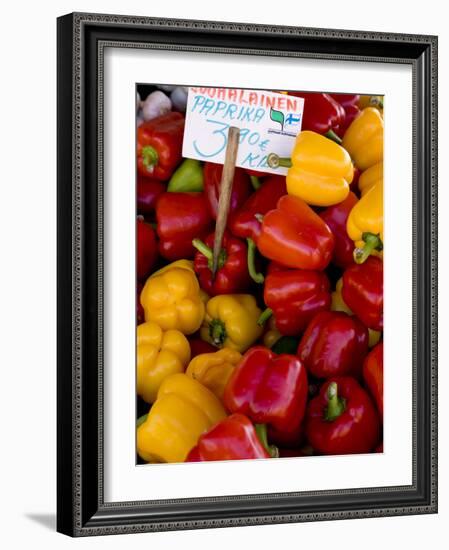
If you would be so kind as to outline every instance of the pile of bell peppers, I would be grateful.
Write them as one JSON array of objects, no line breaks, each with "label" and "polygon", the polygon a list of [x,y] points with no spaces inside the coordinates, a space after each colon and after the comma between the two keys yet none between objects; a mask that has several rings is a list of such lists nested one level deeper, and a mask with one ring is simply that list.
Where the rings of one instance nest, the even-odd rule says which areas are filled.
[{"label": "pile of bell peppers", "polygon": [[272,150],[266,159],[271,168],[288,167],[287,176],[235,168],[229,214],[216,270],[213,274],[213,248],[223,166],[181,157],[185,120],[183,112],[173,110],[139,123],[137,131],[136,320],[137,451],[139,463],[188,462],[379,452],[383,442],[383,112],[378,101],[360,95],[287,92],[305,99],[303,123],[289,158],[280,158]]}]

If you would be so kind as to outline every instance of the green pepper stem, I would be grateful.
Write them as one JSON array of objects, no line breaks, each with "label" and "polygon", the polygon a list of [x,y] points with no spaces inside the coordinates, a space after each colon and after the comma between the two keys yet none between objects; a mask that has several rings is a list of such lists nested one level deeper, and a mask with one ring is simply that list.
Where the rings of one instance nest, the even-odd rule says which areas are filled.
[{"label": "green pepper stem", "polygon": [[279,451],[277,447],[268,443],[267,430],[266,424],[255,424],[255,430],[258,437],[263,446],[270,456],[272,458],[279,458]]},{"label": "green pepper stem", "polygon": [[326,137],[331,140],[340,145],[342,144],[342,140],[333,130],[329,130],[329,131],[325,133],[325,137]]},{"label": "green pepper stem", "polygon": [[372,251],[376,250],[380,251],[383,249],[383,245],[382,241],[379,236],[369,232],[364,232],[362,235],[362,239],[366,244],[361,248],[355,248],[353,254],[354,259],[355,263],[360,264],[364,263],[370,255]]},{"label": "green pepper stem", "polygon": [[293,165],[292,164],[291,158],[285,157],[280,157],[276,154],[274,153],[270,153],[267,157],[267,163],[269,167],[274,169],[280,167],[285,167],[289,168]]},{"label": "green pepper stem", "polygon": [[137,428],[143,424],[146,420],[148,416],[148,413],[146,413],[138,418],[136,424],[136,428]]},{"label": "green pepper stem", "polygon": [[254,175],[250,175],[251,184],[256,191],[261,187],[261,183],[258,177]]},{"label": "green pepper stem", "polygon": [[345,399],[338,396],[338,386],[336,382],[331,382],[328,387],[327,392],[327,397],[328,401],[325,409],[324,416],[324,420],[331,422],[337,419],[345,410],[346,406]]},{"label": "green pepper stem", "polygon": [[212,260],[213,256],[213,252],[212,249],[199,239],[196,238],[192,240],[192,245],[202,254],[209,260]]},{"label": "green pepper stem", "polygon": [[255,260],[256,246],[252,238],[247,238],[248,247],[247,256],[248,271],[251,277],[256,283],[261,284],[264,282],[264,275],[256,271],[255,264]]},{"label": "green pepper stem", "polygon": [[154,166],[158,163],[159,157],[158,153],[154,147],[148,145],[143,147],[141,151],[142,163],[146,167],[148,172],[153,172]]},{"label": "green pepper stem", "polygon": [[[208,262],[208,267],[212,272],[213,258],[213,250],[209,247],[201,240],[196,238],[192,240],[192,245],[202,254],[207,258]],[[219,254],[218,260],[218,264],[217,268],[220,269],[225,265],[227,258],[227,254],[225,249],[222,249]]]},{"label": "green pepper stem", "polygon": [[218,319],[213,319],[209,324],[209,335],[211,339],[213,344],[218,347],[221,347],[225,341],[227,337],[226,327],[222,320]]},{"label": "green pepper stem", "polygon": [[266,308],[262,313],[259,318],[257,322],[257,323],[259,326],[263,326],[268,319],[272,316],[273,312],[271,308]]}]

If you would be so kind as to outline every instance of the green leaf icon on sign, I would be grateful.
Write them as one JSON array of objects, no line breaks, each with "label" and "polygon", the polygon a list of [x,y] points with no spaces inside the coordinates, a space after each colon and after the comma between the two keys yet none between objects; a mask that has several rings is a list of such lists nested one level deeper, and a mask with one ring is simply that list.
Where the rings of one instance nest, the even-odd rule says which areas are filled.
[{"label": "green leaf icon on sign", "polygon": [[283,129],[284,121],[284,114],[280,111],[275,110],[271,108],[270,109],[270,116],[271,120],[280,124],[282,129]]}]

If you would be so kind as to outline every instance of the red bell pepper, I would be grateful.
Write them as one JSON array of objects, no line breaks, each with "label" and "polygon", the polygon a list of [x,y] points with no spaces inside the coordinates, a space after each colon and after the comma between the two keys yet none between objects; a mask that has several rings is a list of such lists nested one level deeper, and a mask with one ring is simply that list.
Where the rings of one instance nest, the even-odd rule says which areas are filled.
[{"label": "red bell pepper", "polygon": [[264,216],[260,234],[257,240],[257,245],[261,253],[267,258],[292,268],[315,270],[322,270],[326,268],[332,258],[334,243],[334,238],[330,229],[322,219],[299,197],[288,195],[279,198],[276,209],[270,211]]},{"label": "red bell pepper", "polygon": [[182,146],[185,120],[183,115],[178,112],[171,112],[146,122],[140,125],[137,130],[137,164],[138,172],[145,176],[149,176],[156,180],[165,181],[169,179],[181,160],[182,156]]},{"label": "red bell pepper", "polygon": [[344,301],[347,305],[360,319],[367,327],[380,332],[383,328],[383,264],[382,260],[374,256],[369,256],[367,260],[362,264],[355,264],[349,267],[343,274],[342,296]]},{"label": "red bell pepper", "polygon": [[229,460],[247,459],[270,458],[270,454],[266,450],[258,436],[254,427],[250,420],[245,416],[241,414],[232,414],[214,426],[207,432],[199,437],[198,444],[187,454],[186,462]]},{"label": "red bell pepper", "polygon": [[203,243],[200,239],[194,239],[193,244],[197,251],[194,257],[194,269],[199,281],[201,287],[205,290],[208,295],[213,296],[220,294],[232,294],[246,291],[252,282],[248,271],[247,252],[247,248],[246,243],[225,232],[222,242],[222,247],[218,259],[218,267],[214,277],[212,273],[213,249],[215,233],[210,234]]},{"label": "red bell pepper", "polygon": [[383,419],[383,343],[381,342],[372,349],[366,358],[363,364],[363,379],[373,398],[377,406],[381,419]]},{"label": "red bell pepper", "polygon": [[345,116],[343,120],[339,126],[334,129],[335,133],[341,138],[343,138],[344,133],[351,123],[358,115],[360,112],[358,105],[360,99],[360,95],[354,94],[329,94],[333,99],[343,107],[345,112]]},{"label": "red bell pepper", "polygon": [[177,193],[167,192],[160,196],[157,202],[156,209],[157,231],[159,238],[159,252],[165,258],[171,261],[193,257],[195,250],[192,244],[194,238],[203,238],[210,232],[213,222],[208,211],[206,199],[202,193]]},{"label": "red bell pepper", "polygon": [[280,197],[287,194],[286,185],[286,180],[284,176],[270,175],[262,184],[260,188],[250,195],[241,208],[230,217],[228,225],[232,233],[236,236],[242,238],[249,238],[256,240],[260,232],[262,223],[258,217],[264,215],[273,208],[273,204],[276,204]]},{"label": "red bell pepper", "polygon": [[140,217],[137,217],[137,278],[140,280],[144,280],[150,272],[156,262],[158,255],[156,237],[155,232],[151,226]]},{"label": "red bell pepper", "polygon": [[319,395],[310,401],[307,408],[305,427],[306,436],[311,446],[320,453],[333,455],[344,454],[366,453],[372,451],[379,441],[380,429],[380,423],[375,407],[368,394],[353,377],[335,377],[324,383],[320,390]]},{"label": "red bell pepper", "polygon": [[337,376],[350,375],[357,377],[361,376],[361,370],[363,361],[368,352],[368,345],[369,337],[367,328],[358,319],[343,312],[325,311],[316,315],[309,324],[300,341],[297,352],[298,357],[302,360],[308,372],[317,378],[328,378]]},{"label": "red bell pepper", "polygon": [[308,390],[307,375],[306,370],[297,356],[285,354],[277,355],[267,348],[257,345],[246,352],[241,361],[235,368],[226,386],[224,394],[224,403],[229,412],[245,414],[256,424],[267,424],[269,438],[278,443],[293,444],[299,441],[301,425],[305,411]]},{"label": "red bell pepper", "polygon": [[[264,289],[264,300],[269,309],[274,313],[277,330],[284,335],[295,336],[305,329],[307,325],[316,314],[330,308],[331,302],[330,285],[327,277],[323,272],[303,270],[285,270],[283,271],[273,271],[266,277]],[[267,310],[263,314],[262,320],[266,318],[268,314]]]},{"label": "red bell pepper", "polygon": [[324,93],[289,92],[289,95],[304,98],[304,106],[302,124],[301,129],[313,131],[320,134],[326,134],[331,131],[335,131],[345,119],[345,111],[343,107],[328,94]]},{"label": "red bell pepper", "polygon": [[358,201],[357,197],[354,193],[350,192],[345,200],[340,203],[331,206],[322,211],[319,215],[325,222],[331,230],[333,234],[335,243],[333,252],[332,263],[342,268],[346,268],[354,263],[353,255],[354,243],[352,239],[348,236],[346,228],[347,219],[351,210]]},{"label": "red bell pepper", "polygon": [[[223,165],[206,162],[203,169],[204,185],[204,192],[207,200],[210,213],[215,220],[217,216]],[[231,214],[241,207],[253,190],[249,174],[241,168],[236,167],[235,170],[231,196],[229,213]]]},{"label": "red bell pepper", "polygon": [[166,185],[165,185],[159,181],[137,174],[137,208],[138,214],[151,214],[154,212],[156,203],[159,196],[166,191]]}]

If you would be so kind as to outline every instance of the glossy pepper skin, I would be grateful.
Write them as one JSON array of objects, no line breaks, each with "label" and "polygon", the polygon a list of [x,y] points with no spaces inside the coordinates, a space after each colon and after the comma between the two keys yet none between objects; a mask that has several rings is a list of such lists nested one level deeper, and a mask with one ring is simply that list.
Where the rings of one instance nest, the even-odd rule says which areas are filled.
[{"label": "glossy pepper skin", "polygon": [[203,172],[201,164],[198,160],[192,159],[185,159],[176,170],[171,177],[167,187],[167,191],[172,192],[199,192],[203,191],[204,184],[203,179]]},{"label": "glossy pepper skin", "polygon": [[[218,209],[218,202],[220,191],[221,180],[223,165],[206,162],[203,169],[204,179],[204,193],[206,197],[210,214],[216,220]],[[237,167],[235,170],[231,196],[229,213],[231,214],[240,208],[251,194],[253,190],[249,174],[243,169]]]},{"label": "glossy pepper skin", "polygon": [[305,367],[295,355],[284,354],[278,355],[263,346],[255,346],[246,353],[232,374],[225,389],[224,402],[227,409],[233,413],[241,413],[249,417],[254,423],[267,425],[269,437],[276,443],[293,443],[298,442],[302,420],[304,416],[308,391],[307,375]]},{"label": "glossy pepper skin", "polygon": [[383,328],[383,264],[382,260],[376,257],[371,256],[362,264],[355,264],[347,269],[343,275],[342,296],[344,301],[347,305],[359,318],[367,327],[380,332]]},{"label": "glossy pepper skin", "polygon": [[137,196],[137,210],[139,214],[153,214],[155,209],[156,203],[160,195],[166,191],[166,186],[161,182],[148,177],[145,177],[138,173],[137,178],[137,188],[136,192]]},{"label": "glossy pepper skin", "polygon": [[331,302],[330,285],[327,277],[323,272],[303,270],[272,271],[265,279],[264,294],[264,302],[274,313],[276,328],[283,335],[297,336],[304,329],[315,315],[330,308]]},{"label": "glossy pepper skin", "polygon": [[185,120],[183,114],[176,112],[171,112],[143,123],[137,128],[137,168],[139,173],[145,176],[149,176],[156,180],[163,181],[168,180],[180,162],[182,157],[182,146]]},{"label": "glossy pepper skin", "polygon": [[297,137],[291,155],[291,166],[288,170],[286,180],[288,194],[301,198],[308,204],[316,206],[328,206],[342,202],[348,195],[354,172],[353,164],[347,151],[337,143],[317,133],[308,131],[301,131]]},{"label": "glossy pepper skin", "polygon": [[358,103],[360,99],[360,96],[356,94],[329,94],[333,99],[343,107],[345,114],[343,121],[339,125],[338,127],[334,128],[335,133],[341,138],[343,137],[346,130],[355,118],[360,114],[360,110],[358,106]]},{"label": "glossy pepper skin", "polygon": [[364,453],[372,451],[379,441],[380,429],[380,423],[375,407],[368,394],[353,377],[333,377],[323,384],[318,395],[309,402],[307,409],[305,425],[306,437],[313,448],[320,453],[330,455]]},{"label": "glossy pepper skin", "polygon": [[334,238],[330,229],[326,224],[302,199],[289,195],[285,195],[279,200],[275,209],[270,211],[264,216],[260,234],[257,240],[257,245],[262,255],[287,267],[311,270],[322,270],[326,268],[332,257],[334,245]]},{"label": "glossy pepper skin", "polygon": [[182,373],[178,373],[167,377],[160,386],[157,397],[146,418],[137,429],[137,450],[140,457],[147,462],[157,463],[166,462],[170,463],[183,462],[190,451],[197,443],[199,437],[217,423],[226,418],[226,413],[218,398],[203,385]]},{"label": "glossy pepper skin", "polygon": [[224,389],[234,369],[241,359],[241,355],[238,351],[228,348],[223,348],[220,350],[209,353],[205,353],[198,355],[191,360],[186,369],[186,374],[192,378],[199,381],[216,395],[219,399],[223,398]]},{"label": "glossy pepper skin", "polygon": [[353,121],[344,134],[342,146],[347,150],[357,167],[362,171],[383,160],[383,140],[384,126],[382,117],[379,111],[371,106],[363,110]]},{"label": "glossy pepper skin", "polygon": [[190,359],[190,347],[186,338],[180,331],[174,330],[163,331],[155,322],[145,322],[137,326],[137,394],[148,403],[153,403],[156,399],[159,388],[165,378],[172,374],[183,372]]},{"label": "glossy pepper skin", "polygon": [[270,456],[262,444],[251,421],[245,416],[241,414],[233,414],[220,422],[200,437],[197,445],[191,450],[186,459],[186,462],[229,460],[247,459],[270,458]]},{"label": "glossy pepper skin", "polygon": [[[343,312],[349,315],[353,315],[352,311],[347,305],[344,301],[342,295],[342,289],[343,281],[341,277],[337,282],[335,290],[331,294],[332,300],[331,307],[331,311]],[[380,331],[378,331],[368,328],[368,332],[369,336],[368,341],[368,347],[371,348],[378,344],[382,335]]]},{"label": "glossy pepper skin", "polygon": [[344,108],[328,94],[322,93],[289,92],[289,95],[304,98],[304,107],[302,123],[302,130],[315,132],[321,134],[326,134],[329,130],[334,130],[340,126],[344,120],[345,116]]},{"label": "glossy pepper skin", "polygon": [[195,238],[203,238],[210,232],[212,225],[212,219],[208,211],[206,199],[202,193],[176,193],[165,193],[159,197],[156,207],[157,232],[159,239],[159,253],[165,258],[171,261],[186,258],[193,258],[195,250],[191,242]]},{"label": "glossy pepper skin", "polygon": [[353,207],[347,219],[347,234],[353,240],[355,245],[354,254],[354,260],[358,263],[363,263],[372,254],[377,254],[381,252],[383,247],[383,182],[381,179],[369,189]]},{"label": "glossy pepper skin", "polygon": [[231,232],[236,236],[242,238],[251,238],[256,241],[261,231],[261,222],[256,215],[265,215],[281,197],[287,194],[285,176],[270,175],[262,184],[260,188],[250,195],[241,208],[230,217],[228,225]]},{"label": "glossy pepper skin", "polygon": [[358,319],[343,312],[326,311],[317,314],[308,325],[299,343],[297,354],[305,366],[308,372],[317,378],[328,378],[349,375],[359,378],[361,375],[362,363],[368,352],[368,330]]},{"label": "glossy pepper skin", "polygon": [[230,348],[242,352],[246,351],[262,334],[263,328],[257,324],[261,312],[253,295],[245,294],[230,294],[216,296],[210,299],[206,305],[206,311],[203,324],[200,330],[201,338],[219,348]]},{"label": "glossy pepper skin", "polygon": [[188,269],[177,267],[172,268],[148,278],[141,293],[140,300],[145,312],[145,320],[155,322],[164,330],[176,329],[187,335],[196,332],[200,327],[204,317],[205,307],[201,296],[198,282],[193,272]]},{"label": "glossy pepper skin", "polygon": [[377,406],[378,411],[382,420],[383,420],[383,341],[373,348],[365,359],[363,366],[363,379],[373,398]]},{"label": "glossy pepper skin", "polygon": [[358,183],[358,187],[362,196],[363,197],[371,188],[380,183],[383,184],[383,162],[380,162],[373,165],[361,173],[359,179]]},{"label": "glossy pepper skin", "polygon": [[201,288],[210,296],[243,292],[247,290],[251,283],[251,279],[248,271],[247,252],[247,247],[246,243],[234,237],[227,230],[223,236],[222,247],[218,260],[218,268],[214,277],[212,271],[213,247],[214,243],[215,233],[210,234],[203,243],[200,239],[194,239],[193,244],[197,250],[194,257],[194,269],[199,281]]},{"label": "glossy pepper skin", "polygon": [[347,221],[350,213],[359,200],[354,193],[350,192],[345,200],[338,204],[329,207],[322,211],[319,215],[331,230],[334,237],[334,246],[332,259],[332,263],[343,269],[354,263],[353,253],[354,249],[354,243],[347,233]]},{"label": "glossy pepper skin", "polygon": [[158,257],[158,252],[155,232],[152,227],[141,218],[137,218],[136,232],[137,248],[136,252],[137,254],[137,278],[140,280],[144,280],[154,266]]}]

